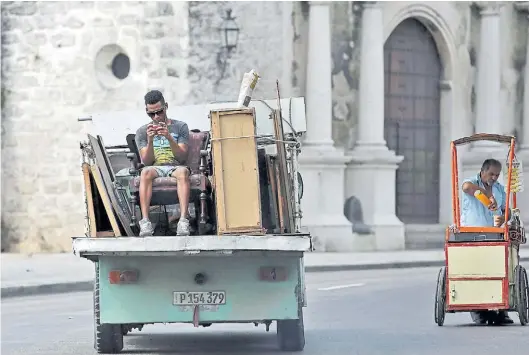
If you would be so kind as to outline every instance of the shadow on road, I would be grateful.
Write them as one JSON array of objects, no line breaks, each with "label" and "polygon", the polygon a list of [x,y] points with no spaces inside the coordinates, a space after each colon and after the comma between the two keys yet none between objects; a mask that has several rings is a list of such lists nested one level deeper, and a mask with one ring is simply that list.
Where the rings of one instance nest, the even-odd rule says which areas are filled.
[{"label": "shadow on road", "polygon": [[142,333],[132,333],[124,337],[125,346],[121,354],[143,354],[147,353],[160,354],[183,354],[204,355],[213,353],[230,354],[246,354],[257,353],[261,355],[270,354],[275,354],[280,352],[276,340],[276,331],[275,328],[266,333],[263,328],[263,334],[236,334],[229,332],[224,332],[216,333],[206,332],[199,334],[191,334],[186,332],[185,334],[171,333],[158,334]]}]

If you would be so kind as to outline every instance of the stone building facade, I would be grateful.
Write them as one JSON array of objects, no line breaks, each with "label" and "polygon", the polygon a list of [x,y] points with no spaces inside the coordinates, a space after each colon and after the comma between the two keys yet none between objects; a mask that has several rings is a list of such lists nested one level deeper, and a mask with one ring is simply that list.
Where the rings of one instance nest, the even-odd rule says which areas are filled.
[{"label": "stone building facade", "polygon": [[[83,234],[84,221],[78,144],[83,132],[76,118],[96,111],[141,108],[144,93],[153,87],[162,89],[170,105],[236,100],[242,73],[255,68],[262,76],[255,98],[275,98],[275,80],[279,78],[283,97],[302,96],[306,97],[308,128],[301,164],[305,181],[304,224],[316,237],[321,250],[399,249],[425,241],[440,242],[443,228],[451,220],[449,140],[476,132],[515,134],[529,148],[529,101],[525,94],[528,43],[528,19],[524,3],[476,2],[73,2],[1,2],[2,119],[2,249],[16,251],[69,251],[71,236]],[[490,145],[463,148],[462,174],[474,174],[485,156],[505,158],[505,153]],[[224,57],[219,29],[227,10],[231,10],[240,29],[237,47],[229,58]],[[356,235],[344,213],[344,203],[353,195],[362,203],[364,222],[372,228],[370,235]],[[518,152],[529,167],[525,148]],[[529,197],[518,199],[529,209]]]}]

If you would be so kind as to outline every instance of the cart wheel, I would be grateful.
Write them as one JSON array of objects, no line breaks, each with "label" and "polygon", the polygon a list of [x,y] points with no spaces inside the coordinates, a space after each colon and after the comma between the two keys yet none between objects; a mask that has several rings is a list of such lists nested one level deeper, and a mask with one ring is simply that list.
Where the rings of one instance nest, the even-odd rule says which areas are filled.
[{"label": "cart wheel", "polygon": [[96,262],[96,268],[94,290],[94,342],[95,342],[94,346],[97,352],[101,354],[112,354],[119,353],[123,348],[123,338],[122,327],[121,325],[107,324],[100,324],[99,283],[99,269],[98,262]]},{"label": "cart wheel", "polygon": [[525,326],[529,321],[529,287],[527,275],[525,268],[520,265],[518,265],[515,270],[515,291],[516,307],[519,317],[521,325]]},{"label": "cart wheel", "polygon": [[283,351],[303,351],[305,344],[304,328],[303,317],[303,312],[301,307],[299,313],[299,319],[285,320],[277,320],[277,337],[280,349]]},{"label": "cart wheel", "polygon": [[443,326],[445,318],[446,311],[445,307],[446,303],[446,268],[442,267],[439,272],[437,282],[435,297],[435,304],[434,315],[435,321],[439,326]]}]

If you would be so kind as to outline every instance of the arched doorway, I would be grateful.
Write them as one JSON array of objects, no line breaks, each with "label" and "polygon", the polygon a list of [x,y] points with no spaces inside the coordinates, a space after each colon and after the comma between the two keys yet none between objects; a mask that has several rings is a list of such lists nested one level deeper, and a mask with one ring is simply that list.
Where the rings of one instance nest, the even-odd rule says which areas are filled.
[{"label": "arched doorway", "polygon": [[442,72],[442,67],[438,51],[433,37],[426,27],[416,19],[407,19],[398,25],[384,44],[385,68],[385,138],[389,148],[404,157],[396,173],[396,214],[402,222],[409,224],[434,224],[439,222],[439,184],[440,146],[440,83]]}]

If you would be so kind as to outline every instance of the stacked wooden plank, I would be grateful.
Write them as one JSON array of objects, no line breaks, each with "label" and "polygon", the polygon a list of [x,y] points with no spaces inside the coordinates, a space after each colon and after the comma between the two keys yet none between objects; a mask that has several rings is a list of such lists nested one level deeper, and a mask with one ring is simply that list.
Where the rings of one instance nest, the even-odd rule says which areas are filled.
[{"label": "stacked wooden plank", "polygon": [[94,137],[88,134],[88,144],[83,147],[83,158],[82,168],[84,180],[85,201],[87,206],[87,230],[89,237],[111,237],[134,236],[131,226],[131,218],[133,211],[131,211],[127,198],[117,187],[116,178],[111,167],[109,159],[104,148],[103,140],[100,136]]}]

